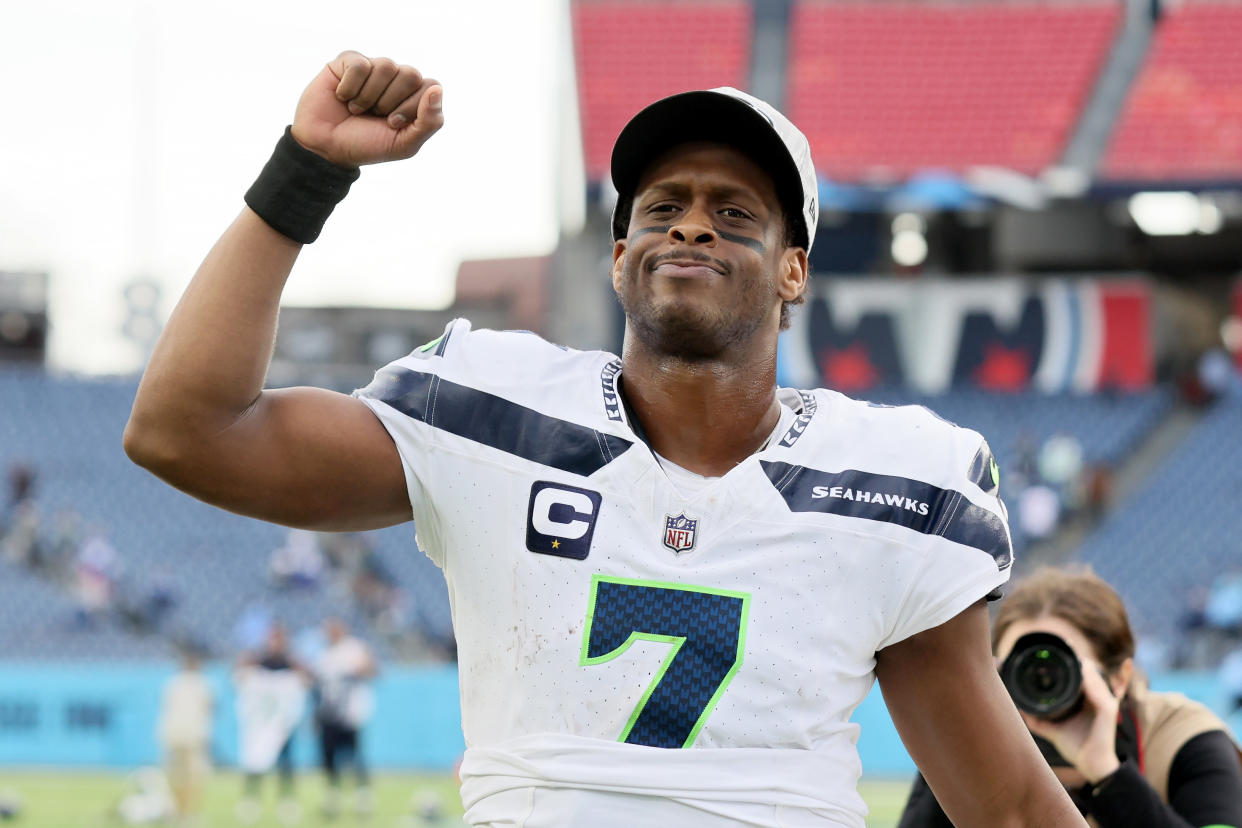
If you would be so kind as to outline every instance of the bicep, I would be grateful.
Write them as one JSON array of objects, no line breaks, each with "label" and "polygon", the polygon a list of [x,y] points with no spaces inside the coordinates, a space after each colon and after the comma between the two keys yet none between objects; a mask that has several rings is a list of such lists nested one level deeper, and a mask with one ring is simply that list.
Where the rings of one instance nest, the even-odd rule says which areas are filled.
[{"label": "bicep", "polygon": [[1062,809],[1072,806],[1036,748],[1000,680],[988,645],[988,616],[985,603],[979,602],[946,623],[919,633],[877,652],[876,671],[887,707],[903,741],[947,814],[959,825],[1006,825],[999,815],[1006,814],[1018,824],[1026,804],[1060,804]]},{"label": "bicep", "polygon": [[360,399],[328,390],[304,387],[264,391],[246,413],[210,439],[196,459],[190,486],[170,481],[209,503],[252,517],[301,528],[335,531],[373,529],[410,520],[411,512],[402,463],[393,440],[374,413]]}]

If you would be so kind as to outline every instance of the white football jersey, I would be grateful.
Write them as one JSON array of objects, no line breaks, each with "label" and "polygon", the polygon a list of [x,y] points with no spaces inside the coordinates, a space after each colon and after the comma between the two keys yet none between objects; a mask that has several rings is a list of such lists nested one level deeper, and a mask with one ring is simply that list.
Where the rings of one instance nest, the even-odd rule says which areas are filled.
[{"label": "white football jersey", "polygon": [[855,789],[861,772],[851,714],[872,687],[876,651],[953,617],[1006,582],[1013,555],[991,454],[978,433],[949,424],[921,407],[878,407],[826,390],[779,390],[790,426],[730,472],[683,497],[630,423],[618,391],[622,364],[614,354],[563,349],[529,333],[478,330],[457,319],[441,338],[380,370],[371,385],[357,392],[389,430],[403,459],[419,545],[446,575],[458,647],[463,732],[462,795],[470,824],[491,826],[654,825],[863,826],[866,807]]}]

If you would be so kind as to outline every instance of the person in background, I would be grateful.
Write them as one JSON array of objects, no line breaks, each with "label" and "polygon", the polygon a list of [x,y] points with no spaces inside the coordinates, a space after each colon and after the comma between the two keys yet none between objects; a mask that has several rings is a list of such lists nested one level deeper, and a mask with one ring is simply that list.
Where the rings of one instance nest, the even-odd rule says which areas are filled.
[{"label": "person in background", "polygon": [[285,824],[295,823],[301,818],[301,808],[294,795],[293,736],[304,713],[309,672],[289,652],[287,632],[282,624],[274,623],[270,626],[261,652],[245,654],[240,660],[236,671],[239,721],[241,728],[240,763],[245,776],[244,794],[236,809],[237,819],[246,825],[257,821],[262,811],[258,790],[262,776],[274,766],[278,768],[280,783],[277,816]]},{"label": "person in background", "polygon": [[365,642],[351,635],[344,621],[336,617],[330,617],[323,622],[327,646],[315,665],[315,720],[319,735],[323,769],[329,785],[323,809],[326,815],[335,816],[340,810],[340,776],[342,760],[348,759],[352,765],[356,781],[356,810],[363,815],[374,810],[367,769],[361,749],[360,732],[373,711],[373,698],[370,682],[378,673],[376,660]]},{"label": "person in background", "polygon": [[200,669],[203,653],[199,647],[188,645],[181,650],[180,669],[164,684],[159,719],[159,741],[163,751],[166,777],[172,793],[177,824],[185,826],[198,824],[203,793],[210,770],[209,746],[215,705],[214,694],[208,681]]},{"label": "person in background", "polygon": [[33,466],[25,462],[15,461],[8,470],[8,482],[9,494],[4,506],[4,510],[0,515],[0,530],[4,529],[10,522],[13,514],[22,504],[33,501],[37,476]]},{"label": "person in background", "polygon": [[[992,638],[997,664],[1002,665],[1019,640],[1030,633],[1051,633],[1067,643],[1081,664],[1081,710],[1054,721],[1023,712],[1022,716],[1058,777],[1083,815],[1091,818],[1099,828],[1185,828],[1189,826],[1242,827],[1242,756],[1225,723],[1204,706],[1177,693],[1151,691],[1134,667],[1135,640],[1121,596],[1090,570],[1042,568],[1018,583],[1001,605],[993,625]],[[948,828],[951,824],[921,776],[917,778],[898,828]]]}]

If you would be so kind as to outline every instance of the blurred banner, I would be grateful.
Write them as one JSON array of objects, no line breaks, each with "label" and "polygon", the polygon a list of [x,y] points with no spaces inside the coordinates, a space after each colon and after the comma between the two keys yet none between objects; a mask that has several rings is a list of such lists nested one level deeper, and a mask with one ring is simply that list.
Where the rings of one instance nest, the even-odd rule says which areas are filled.
[{"label": "blurred banner", "polygon": [[818,279],[813,283],[807,306],[794,315],[792,327],[782,335],[778,369],[780,384],[798,387],[823,386],[850,393],[883,386],[905,386],[931,394],[953,387],[975,387],[998,391],[1037,390],[1050,393],[1145,389],[1153,383],[1151,324],[1152,288],[1141,278],[1032,280],[1002,277],[972,280]]}]

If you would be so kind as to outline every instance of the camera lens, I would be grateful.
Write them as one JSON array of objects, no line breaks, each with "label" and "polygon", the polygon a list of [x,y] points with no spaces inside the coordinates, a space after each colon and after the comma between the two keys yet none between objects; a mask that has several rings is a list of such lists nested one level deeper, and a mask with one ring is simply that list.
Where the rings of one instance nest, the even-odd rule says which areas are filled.
[{"label": "camera lens", "polygon": [[1043,719],[1058,720],[1074,715],[1082,706],[1082,679],[1080,663],[1068,644],[1061,638],[1051,633],[1031,633],[1020,637],[1001,667],[1002,680],[1018,708]]}]

